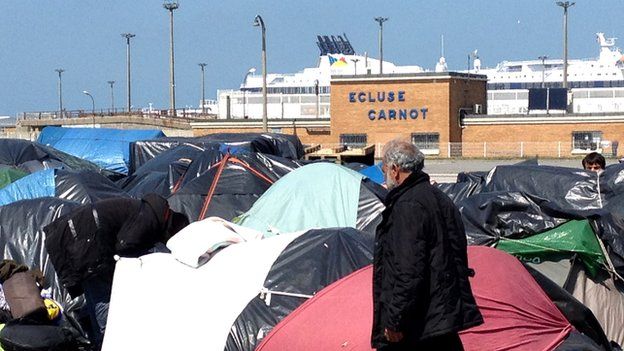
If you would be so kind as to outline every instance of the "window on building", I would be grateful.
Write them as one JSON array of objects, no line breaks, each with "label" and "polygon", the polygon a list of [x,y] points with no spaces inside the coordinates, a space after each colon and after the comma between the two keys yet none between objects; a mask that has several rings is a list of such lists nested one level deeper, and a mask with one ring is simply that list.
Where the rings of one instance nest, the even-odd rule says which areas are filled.
[{"label": "window on building", "polygon": [[340,137],[340,144],[347,147],[348,148],[358,148],[365,147],[367,144],[367,134],[341,134]]},{"label": "window on building", "polygon": [[426,151],[433,152],[439,152],[439,133],[412,133],[411,137],[412,139],[412,143],[418,147],[422,151],[426,153]]},{"label": "window on building", "polygon": [[602,140],[602,131],[576,131],[572,133],[573,151],[594,151],[600,148],[600,143]]}]

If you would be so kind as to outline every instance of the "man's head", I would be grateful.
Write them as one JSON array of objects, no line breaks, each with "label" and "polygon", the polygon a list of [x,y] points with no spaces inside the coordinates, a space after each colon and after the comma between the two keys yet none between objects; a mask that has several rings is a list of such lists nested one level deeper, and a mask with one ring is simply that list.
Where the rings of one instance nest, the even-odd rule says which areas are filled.
[{"label": "man's head", "polygon": [[413,172],[422,170],[424,166],[424,155],[417,147],[407,140],[399,139],[394,139],[386,143],[382,151],[382,169],[386,183],[387,188],[390,190],[399,185]]},{"label": "man's head", "polygon": [[593,152],[586,155],[582,161],[583,169],[596,172],[604,170],[606,167],[606,163],[605,159],[601,154],[596,152]]}]

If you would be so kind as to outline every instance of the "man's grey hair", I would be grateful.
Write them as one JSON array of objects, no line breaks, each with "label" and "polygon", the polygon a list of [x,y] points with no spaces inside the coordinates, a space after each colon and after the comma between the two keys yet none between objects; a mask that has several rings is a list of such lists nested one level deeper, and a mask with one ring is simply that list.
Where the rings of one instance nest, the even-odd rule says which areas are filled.
[{"label": "man's grey hair", "polygon": [[425,156],[415,145],[408,141],[403,139],[394,139],[385,144],[382,151],[382,160],[385,165],[397,165],[401,171],[410,172],[418,171],[423,169]]}]

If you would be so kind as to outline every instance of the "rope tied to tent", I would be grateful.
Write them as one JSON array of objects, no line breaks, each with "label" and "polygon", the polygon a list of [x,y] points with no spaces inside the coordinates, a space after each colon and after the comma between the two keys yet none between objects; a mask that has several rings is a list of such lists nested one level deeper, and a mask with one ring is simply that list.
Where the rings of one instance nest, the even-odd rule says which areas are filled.
[{"label": "rope tied to tent", "polygon": [[314,297],[314,295],[310,295],[294,293],[283,292],[270,290],[264,287],[262,287],[259,294],[260,299],[264,300],[266,305],[270,307],[271,300],[271,296],[273,295],[284,296],[302,298],[309,299],[313,297]]}]

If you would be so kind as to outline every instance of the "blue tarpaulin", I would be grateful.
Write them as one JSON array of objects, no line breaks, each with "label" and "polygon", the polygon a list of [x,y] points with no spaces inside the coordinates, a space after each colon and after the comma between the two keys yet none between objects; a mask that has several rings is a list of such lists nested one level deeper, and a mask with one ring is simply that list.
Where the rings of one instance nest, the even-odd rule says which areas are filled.
[{"label": "blue tarpaulin", "polygon": [[130,143],[139,140],[148,140],[166,136],[159,130],[126,130],[103,128],[75,128],[53,127],[45,127],[39,136],[38,141],[43,144],[51,146],[59,150],[92,162],[103,168],[117,172],[127,174],[130,156]]},{"label": "blue tarpaulin", "polygon": [[382,163],[377,163],[376,165],[370,166],[359,171],[359,172],[373,181],[381,185],[383,185],[385,182],[383,173],[381,169]]},{"label": "blue tarpaulin", "polygon": [[53,169],[49,169],[36,172],[15,181],[0,190],[0,206],[15,202],[20,200],[55,196],[55,181],[54,176],[55,174]]}]

